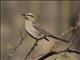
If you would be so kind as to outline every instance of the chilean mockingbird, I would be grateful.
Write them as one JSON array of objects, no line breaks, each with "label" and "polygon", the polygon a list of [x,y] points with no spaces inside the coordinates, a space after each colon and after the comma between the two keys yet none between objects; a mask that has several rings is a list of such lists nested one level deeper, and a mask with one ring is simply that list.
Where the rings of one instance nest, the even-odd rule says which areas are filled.
[{"label": "chilean mockingbird", "polygon": [[44,39],[47,41],[48,41],[50,40],[46,37],[51,37],[58,40],[65,42],[69,42],[65,40],[54,36],[50,33],[49,33],[46,31],[36,23],[34,17],[32,13],[28,13],[26,14],[21,14],[24,16],[25,20],[25,30],[32,38],[36,39],[36,43],[35,41],[34,45],[26,56],[24,60],[26,60],[27,56],[29,56],[29,55],[33,49],[34,49],[37,44],[38,41]]},{"label": "chilean mockingbird", "polygon": [[32,13],[25,13],[27,14],[22,14],[25,18],[25,31],[32,37],[37,40],[39,40],[44,39],[48,41],[50,40],[46,37],[51,37],[56,39],[59,40],[63,41],[64,42],[69,42],[67,41],[62,39],[54,36],[51,34],[47,32],[41,27],[36,23],[34,17]]}]

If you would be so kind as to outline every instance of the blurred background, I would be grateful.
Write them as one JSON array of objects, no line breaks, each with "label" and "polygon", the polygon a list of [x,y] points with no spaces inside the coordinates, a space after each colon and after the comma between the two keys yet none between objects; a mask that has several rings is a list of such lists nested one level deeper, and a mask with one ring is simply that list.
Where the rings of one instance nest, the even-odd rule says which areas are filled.
[{"label": "blurred background", "polygon": [[[41,25],[42,25],[45,30],[51,33],[55,36],[60,37],[62,33],[72,26],[75,26],[76,22],[79,19],[78,16],[80,13],[80,1],[1,1],[1,45],[2,51],[1,49],[2,56],[2,60],[9,60],[7,55],[9,54],[20,41],[20,38],[19,29],[22,29],[23,36],[26,35],[27,35],[26,39],[23,42],[18,48],[12,55],[12,57],[10,57],[10,60],[23,60],[23,59],[29,51],[30,49],[33,45],[35,41],[34,39],[29,36],[24,31],[24,21],[25,23],[23,16],[21,16],[22,13],[26,13],[30,12],[34,14],[35,18],[36,21]],[[37,60],[37,58],[47,53],[51,50],[62,49],[64,49],[61,44],[62,44],[61,41],[59,45],[55,39],[54,40],[50,38],[50,41],[48,42],[44,40],[43,40],[39,42],[37,47],[34,49],[30,55],[27,60]],[[62,54],[58,56],[56,56],[56,55],[49,58],[46,60],[80,60],[77,58],[79,58],[77,54],[65,53],[63,54]],[[79,51],[80,51],[80,47],[78,46],[80,46],[79,41],[80,43],[80,39],[76,39],[78,40],[73,46],[73,48]],[[67,37],[73,32],[69,33],[70,34],[63,39],[67,39],[71,40]],[[64,47],[68,44],[63,43]],[[37,17],[40,16],[39,18]],[[73,34],[72,36],[74,36]]]}]

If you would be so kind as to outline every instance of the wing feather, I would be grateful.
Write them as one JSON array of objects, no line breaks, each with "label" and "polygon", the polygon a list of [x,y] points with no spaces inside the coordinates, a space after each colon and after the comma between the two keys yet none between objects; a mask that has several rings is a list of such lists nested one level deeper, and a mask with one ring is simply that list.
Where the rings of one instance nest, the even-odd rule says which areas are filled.
[{"label": "wing feather", "polygon": [[40,26],[40,25],[35,22],[33,22],[33,26],[38,30],[40,30],[38,31],[44,35],[47,35],[47,31]]}]

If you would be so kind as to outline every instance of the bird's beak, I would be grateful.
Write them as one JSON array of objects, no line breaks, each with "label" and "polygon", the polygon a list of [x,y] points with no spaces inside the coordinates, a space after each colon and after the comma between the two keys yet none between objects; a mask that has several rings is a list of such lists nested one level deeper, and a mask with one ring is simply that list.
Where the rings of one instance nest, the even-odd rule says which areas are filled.
[{"label": "bird's beak", "polygon": [[26,15],[24,14],[20,14],[24,16]]}]

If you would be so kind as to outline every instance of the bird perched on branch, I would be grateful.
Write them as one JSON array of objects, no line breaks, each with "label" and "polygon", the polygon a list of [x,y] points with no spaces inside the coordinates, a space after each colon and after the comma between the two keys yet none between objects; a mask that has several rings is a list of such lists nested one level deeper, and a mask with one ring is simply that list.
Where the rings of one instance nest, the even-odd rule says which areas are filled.
[{"label": "bird perched on branch", "polygon": [[51,37],[58,40],[65,42],[70,42],[68,41],[54,36],[50,33],[49,33],[46,31],[35,22],[34,15],[32,13],[28,13],[26,14],[21,14],[24,16],[25,20],[25,30],[32,38],[36,39],[36,42],[35,42],[33,47],[32,47],[24,59],[25,60],[26,60],[26,59],[35,47],[37,44],[37,42],[43,39],[46,39],[44,40],[48,41],[50,40],[46,37]]},{"label": "bird perched on branch", "polygon": [[62,39],[54,36],[51,34],[47,32],[35,22],[34,15],[31,13],[27,13],[25,14],[21,14],[24,16],[25,20],[25,29],[28,34],[32,37],[37,40],[38,40],[44,39],[48,41],[50,40],[46,37],[51,37],[55,39],[60,40],[64,42],[69,42],[67,41]]}]

